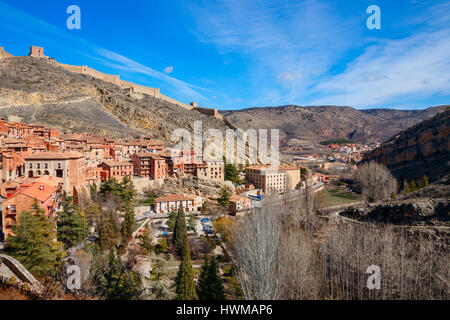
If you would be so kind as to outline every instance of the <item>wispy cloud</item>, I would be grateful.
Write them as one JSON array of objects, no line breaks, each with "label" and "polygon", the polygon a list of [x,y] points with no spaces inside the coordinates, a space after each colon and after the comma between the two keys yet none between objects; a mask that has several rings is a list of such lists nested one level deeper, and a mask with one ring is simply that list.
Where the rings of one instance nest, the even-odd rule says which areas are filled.
[{"label": "wispy cloud", "polygon": [[324,80],[313,89],[320,92],[322,97],[312,101],[312,104],[330,104],[351,105],[359,107],[365,107],[387,105],[395,103],[404,103],[412,99],[418,99],[437,94],[447,94],[450,82],[450,29],[428,33],[423,33],[399,40],[387,40],[382,43],[371,46],[360,56],[350,64],[346,70],[340,74]]},{"label": "wispy cloud", "polygon": [[163,71],[168,74],[172,73],[174,69],[174,67],[172,66],[169,66],[165,67]]},{"label": "wispy cloud", "polygon": [[[94,62],[109,68],[148,76],[158,80],[170,86],[179,98],[207,101],[209,100],[198,91],[208,91],[208,89],[193,85],[184,81],[177,79],[143,64],[139,63],[120,54],[101,47],[85,39],[74,36],[67,31],[59,28],[37,18],[27,13],[10,6],[0,1],[0,20],[3,24],[0,28],[4,28],[16,34],[31,36],[40,43],[45,43],[64,48],[69,51],[78,53],[86,57],[88,61],[84,64],[89,64],[89,61]],[[65,61],[67,64],[71,61]]]},{"label": "wispy cloud", "polygon": [[250,89],[254,89],[253,105],[274,105],[286,103],[309,104],[335,104],[359,107],[376,107],[406,103],[414,107],[414,102],[431,96],[448,94],[449,73],[449,39],[450,3],[441,3],[434,6],[417,2],[415,16],[409,16],[405,24],[412,27],[403,35],[392,39],[375,36],[371,38],[362,36],[365,23],[365,7],[361,5],[360,15],[341,14],[336,2],[315,0],[295,1],[258,1],[220,0],[213,3],[206,1],[191,8],[198,27],[195,32],[199,40],[214,44],[220,54],[240,53],[249,65],[246,73]]},{"label": "wispy cloud", "polygon": [[248,64],[248,76],[252,85],[264,87],[254,99],[255,103],[265,104],[278,103],[282,100],[297,99],[307,94],[306,90],[317,77],[329,70],[338,57],[352,45],[353,34],[358,30],[349,27],[354,21],[339,19],[333,4],[315,0],[297,1],[253,1],[223,0],[216,2],[203,2],[191,7],[198,26],[195,33],[200,41],[213,43],[221,54],[237,53],[242,54]]}]

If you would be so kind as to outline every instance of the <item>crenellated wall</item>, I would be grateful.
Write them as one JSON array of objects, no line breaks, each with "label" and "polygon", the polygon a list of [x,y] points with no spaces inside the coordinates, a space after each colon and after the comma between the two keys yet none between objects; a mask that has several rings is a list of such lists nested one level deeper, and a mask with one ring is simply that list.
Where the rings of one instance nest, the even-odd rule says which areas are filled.
[{"label": "crenellated wall", "polygon": [[[223,116],[219,114],[218,109],[213,109],[198,107],[197,103],[193,102],[189,105],[176,100],[161,94],[160,88],[154,88],[141,85],[126,81],[120,79],[120,75],[110,75],[84,65],[80,66],[71,65],[60,63],[53,59],[50,59],[51,63],[61,67],[71,72],[90,76],[112,84],[116,85],[125,90],[127,90],[131,93],[139,93],[148,95],[168,102],[179,106],[189,110],[196,110],[201,113],[207,115],[223,120]],[[45,57],[43,54],[44,48],[36,47],[32,46],[30,49],[30,57]],[[0,48],[0,54],[2,51],[3,47]]]}]

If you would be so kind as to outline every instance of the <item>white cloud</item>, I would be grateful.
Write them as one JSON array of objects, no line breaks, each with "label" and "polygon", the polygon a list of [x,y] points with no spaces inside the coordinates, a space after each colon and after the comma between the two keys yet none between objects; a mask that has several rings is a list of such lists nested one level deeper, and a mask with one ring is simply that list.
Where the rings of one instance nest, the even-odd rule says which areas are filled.
[{"label": "white cloud", "polygon": [[301,78],[302,78],[302,74],[298,72],[296,73],[287,72],[283,72],[277,75],[277,80],[281,82],[285,82],[290,83],[295,82]]},{"label": "white cloud", "polygon": [[[61,29],[29,14],[6,4],[0,1],[0,20],[6,22],[0,26],[0,29],[5,28],[13,33],[26,35],[30,35],[39,40],[35,44],[39,44],[44,41],[55,46],[61,47],[68,51],[79,53],[87,58],[86,65],[94,61],[104,66],[112,68],[118,71],[125,71],[137,74],[143,74],[159,80],[163,83],[172,87],[175,94],[181,98],[208,101],[208,99],[198,92],[199,90],[208,91],[207,89],[176,79],[130,59],[122,55],[100,47],[93,43],[82,38],[77,37],[65,29]],[[71,63],[71,61],[60,61],[66,63]],[[46,51],[46,53],[51,55],[51,52]],[[54,57],[58,60],[60,58]]]},{"label": "white cloud", "polygon": [[172,66],[169,66],[165,67],[163,71],[168,74],[172,73],[174,69],[174,67]]},{"label": "white cloud", "polygon": [[414,13],[392,26],[393,33],[397,33],[396,27],[410,28],[403,37],[398,34],[392,40],[379,37],[363,37],[365,24],[364,9],[361,16],[340,11],[347,6],[338,6],[335,1],[308,0],[264,1],[220,0],[212,4],[208,0],[193,7],[193,15],[198,27],[194,30],[200,41],[214,44],[221,54],[238,54],[243,57],[246,65],[245,79],[248,84],[247,96],[253,105],[278,105],[286,103],[307,104],[335,104],[359,107],[378,107],[403,103],[413,105],[417,101],[448,94],[450,47],[450,3],[443,3],[431,6],[427,0],[416,7]]},{"label": "white cloud", "polygon": [[220,54],[239,54],[246,60],[245,81],[257,91],[252,103],[261,105],[276,104],[283,100],[291,102],[304,94],[308,86],[319,76],[328,71],[339,57],[354,44],[355,34],[360,30],[354,27],[355,20],[340,18],[334,3],[315,0],[296,0],[278,1],[270,0],[260,1],[222,0],[214,3],[206,1],[191,6],[192,14],[197,24],[195,34],[200,41],[214,44]]},{"label": "white cloud", "polygon": [[311,104],[328,104],[349,105],[359,107],[370,107],[417,99],[439,94],[444,94],[448,87],[450,76],[450,29],[428,33],[420,33],[404,39],[394,40],[388,40],[370,47],[347,67],[342,73],[324,80],[314,88],[315,92],[320,92],[323,97],[312,101]]}]

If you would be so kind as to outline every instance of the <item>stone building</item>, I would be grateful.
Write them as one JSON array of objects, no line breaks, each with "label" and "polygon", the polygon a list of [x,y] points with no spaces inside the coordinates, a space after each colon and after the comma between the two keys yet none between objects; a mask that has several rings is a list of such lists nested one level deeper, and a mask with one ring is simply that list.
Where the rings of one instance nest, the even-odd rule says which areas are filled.
[{"label": "stone building", "polygon": [[5,239],[13,234],[13,228],[19,220],[20,215],[25,211],[33,211],[33,206],[36,202],[48,217],[55,218],[57,212],[61,204],[62,192],[62,184],[58,183],[53,185],[48,184],[39,180],[34,182],[29,186],[22,189],[9,198],[3,201],[2,206],[2,223]]},{"label": "stone building", "polygon": [[210,179],[218,181],[224,181],[224,176],[225,166],[224,161],[205,161],[204,163],[200,164],[197,165],[197,169],[196,176],[203,179]]},{"label": "stone building", "polygon": [[25,157],[25,171],[27,176],[31,178],[33,177],[46,175],[61,178],[63,179],[63,189],[68,193],[73,195],[75,188],[79,187],[86,182],[86,161],[85,156],[81,153],[73,151],[68,152],[41,152],[29,155]]},{"label": "stone building", "polygon": [[44,49],[43,47],[31,46],[29,55],[30,57],[39,58],[44,58]]},{"label": "stone building", "polygon": [[277,170],[272,169],[269,165],[255,165],[249,167],[246,169],[247,179],[249,183],[253,183],[256,187],[262,189],[266,193],[282,193],[286,191],[286,172],[281,172]]},{"label": "stone building", "polygon": [[115,178],[118,182],[122,182],[123,178],[127,175],[132,180],[134,172],[133,167],[133,163],[128,161],[122,161],[118,162],[112,161],[106,161],[98,165],[99,168],[101,168],[101,181],[104,182],[111,178]]}]

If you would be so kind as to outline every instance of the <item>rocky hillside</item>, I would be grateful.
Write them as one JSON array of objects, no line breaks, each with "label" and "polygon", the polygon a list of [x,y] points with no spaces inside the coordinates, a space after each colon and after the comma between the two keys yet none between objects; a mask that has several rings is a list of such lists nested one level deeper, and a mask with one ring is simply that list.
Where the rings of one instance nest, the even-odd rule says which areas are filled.
[{"label": "rocky hillside", "polygon": [[193,129],[194,121],[199,120],[203,121],[203,128],[215,128],[223,131],[229,127],[225,122],[195,111],[187,110],[181,107],[159,99],[145,95],[137,94],[126,94],[117,86],[83,75],[72,73],[43,59],[24,57],[10,57],[5,59],[0,59],[0,116],[10,121],[21,121],[27,123],[42,123],[58,127],[64,131],[79,132],[89,132],[110,137],[129,137],[143,135],[149,135],[162,140],[171,146],[170,137],[174,129],[179,128]]},{"label": "rocky hillside", "polygon": [[430,119],[424,121],[394,136],[386,142],[366,155],[366,161],[374,160],[386,164],[397,178],[402,182],[405,178],[409,181],[413,179],[419,179],[425,175],[431,180],[436,180],[450,173],[450,108],[447,108]]},{"label": "rocky hillside", "polygon": [[444,107],[436,107],[423,110],[401,110],[383,109],[359,110],[349,107],[330,106],[306,107],[291,105],[280,107],[252,108],[233,111],[221,111],[236,127],[244,129],[253,128],[279,128],[281,137],[287,142],[296,143],[294,141],[305,140],[318,142],[335,138],[348,138],[362,143],[383,142],[399,132],[414,125],[419,122],[431,117]]}]

